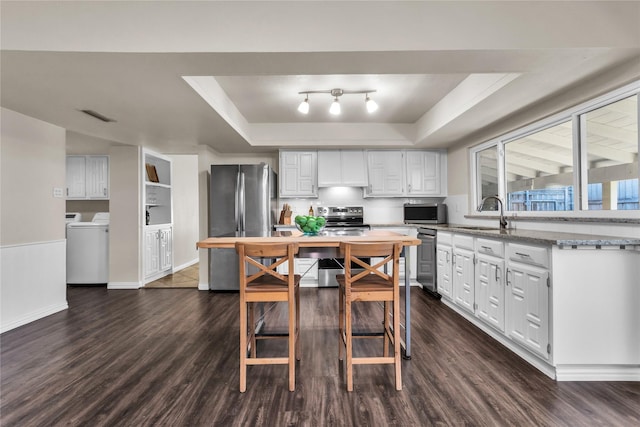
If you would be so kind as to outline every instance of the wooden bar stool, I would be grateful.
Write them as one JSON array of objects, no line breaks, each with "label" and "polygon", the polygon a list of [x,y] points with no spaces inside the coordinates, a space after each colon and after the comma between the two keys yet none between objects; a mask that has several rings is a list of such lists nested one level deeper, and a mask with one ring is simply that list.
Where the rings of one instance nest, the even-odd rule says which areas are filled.
[{"label": "wooden bar stool", "polygon": [[[337,275],[337,280],[339,284],[339,328],[340,338],[339,359],[343,361],[343,344],[346,348],[346,363],[347,391],[353,391],[353,364],[395,364],[395,390],[402,390],[400,336],[399,265],[399,259],[402,248],[402,243],[372,242],[363,243],[347,242],[341,244],[340,251],[344,259],[345,275]],[[354,335],[352,329],[352,303],[360,301],[374,302],[384,302],[383,330],[381,334],[384,343],[383,356],[365,357],[353,357],[353,339],[366,337]],[[387,274],[381,270],[388,261],[392,261],[392,275]],[[384,259],[374,264],[367,259],[380,257]],[[389,343],[393,345],[393,356],[389,355]],[[393,324],[390,323],[391,307],[393,305]],[[353,270],[352,263],[362,268]]]},{"label": "wooden bar stool", "polygon": [[[240,392],[246,392],[247,365],[288,364],[289,370],[289,391],[295,391],[295,362],[300,359],[299,344],[298,340],[300,315],[299,308],[299,289],[300,275],[294,275],[294,258],[298,251],[298,245],[294,243],[236,243],[235,247],[239,257],[240,303]],[[268,336],[256,336],[255,304],[266,302],[286,302],[288,306],[288,333],[284,335]],[[256,340],[264,338],[288,338],[288,357],[257,357]],[[289,274],[281,274],[277,272],[277,267],[287,262]]]}]

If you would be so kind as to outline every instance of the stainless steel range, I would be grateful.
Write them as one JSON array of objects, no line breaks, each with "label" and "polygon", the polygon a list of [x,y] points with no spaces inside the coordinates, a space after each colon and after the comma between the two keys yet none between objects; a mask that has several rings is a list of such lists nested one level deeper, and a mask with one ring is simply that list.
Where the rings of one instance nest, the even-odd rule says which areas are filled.
[{"label": "stainless steel range", "polygon": [[[362,235],[365,231],[370,229],[370,225],[364,224],[363,206],[332,206],[330,207],[317,207],[317,215],[325,218],[327,224],[321,234],[339,236],[357,236]],[[327,258],[318,260],[318,287],[337,287],[336,274],[344,274],[344,259],[340,258]]]}]

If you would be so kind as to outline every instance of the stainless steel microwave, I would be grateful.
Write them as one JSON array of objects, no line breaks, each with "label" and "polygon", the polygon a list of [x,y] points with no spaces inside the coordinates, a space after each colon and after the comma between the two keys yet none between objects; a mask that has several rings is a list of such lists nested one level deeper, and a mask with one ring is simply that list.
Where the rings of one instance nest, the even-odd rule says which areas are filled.
[{"label": "stainless steel microwave", "polygon": [[447,223],[447,206],[443,203],[419,204],[410,204],[408,203],[403,206],[404,212],[404,223],[431,224],[442,224]]}]

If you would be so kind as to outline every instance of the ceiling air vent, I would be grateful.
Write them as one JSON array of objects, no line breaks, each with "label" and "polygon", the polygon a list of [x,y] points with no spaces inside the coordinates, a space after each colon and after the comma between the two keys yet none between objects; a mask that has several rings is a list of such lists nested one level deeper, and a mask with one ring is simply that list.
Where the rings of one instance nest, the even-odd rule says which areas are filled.
[{"label": "ceiling air vent", "polygon": [[79,110],[86,114],[100,120],[104,122],[116,122],[116,120],[107,117],[99,113],[92,110],[85,109],[81,110]]}]

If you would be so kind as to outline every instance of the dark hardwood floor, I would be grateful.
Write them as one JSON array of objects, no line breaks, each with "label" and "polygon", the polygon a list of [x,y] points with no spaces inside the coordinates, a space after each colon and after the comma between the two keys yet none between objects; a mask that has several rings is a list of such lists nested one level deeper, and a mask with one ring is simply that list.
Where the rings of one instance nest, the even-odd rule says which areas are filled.
[{"label": "dark hardwood floor", "polygon": [[[249,367],[246,394],[238,393],[238,295],[213,293],[184,289],[112,290],[76,287],[67,289],[70,309],[0,335],[1,426],[53,426],[64,425],[109,426],[412,426],[445,425],[589,426],[593,425],[622,426],[640,425],[640,382],[555,382],[533,368],[417,287],[412,290],[412,360],[403,361],[403,391],[394,391],[392,366],[355,366],[354,392],[347,393],[338,354],[336,289],[302,289],[302,352],[295,393],[287,390],[286,365]],[[260,343],[259,351],[275,352],[285,348],[279,340]],[[286,314],[279,309],[268,312],[267,326],[277,325]],[[359,316],[377,322],[379,310],[361,309]],[[363,347],[380,349],[378,340],[364,340]]]}]

